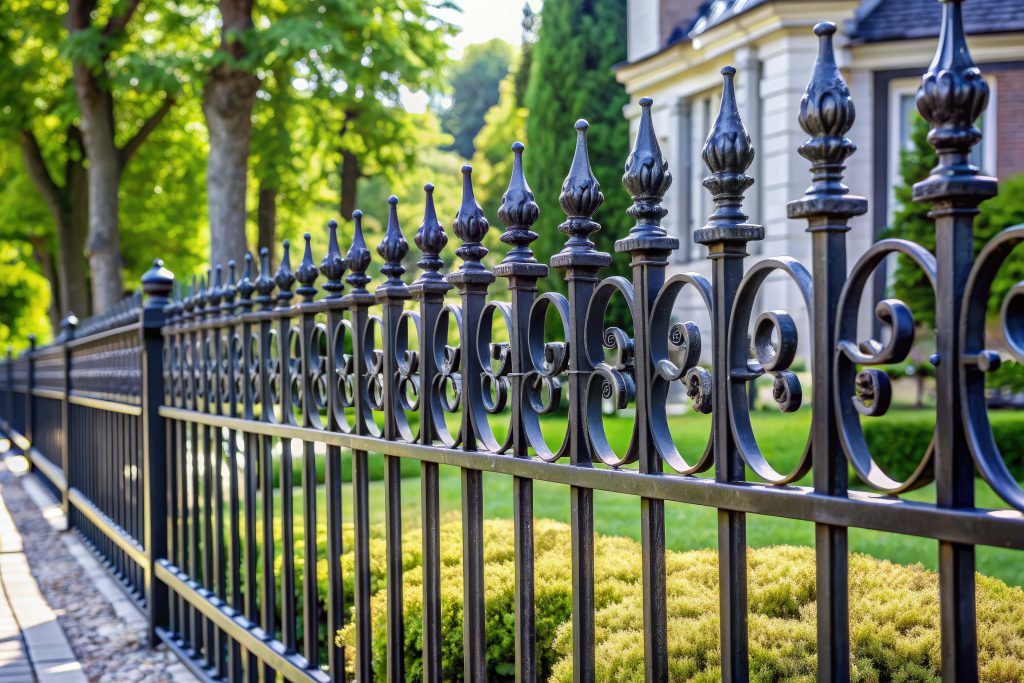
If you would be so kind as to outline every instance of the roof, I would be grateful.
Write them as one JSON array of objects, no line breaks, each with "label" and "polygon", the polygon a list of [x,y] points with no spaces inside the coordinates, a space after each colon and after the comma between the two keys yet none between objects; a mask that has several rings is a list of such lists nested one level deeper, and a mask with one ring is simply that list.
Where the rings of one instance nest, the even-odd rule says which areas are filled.
[{"label": "roof", "polygon": [[695,14],[674,28],[666,40],[665,47],[681,41],[691,39],[715,26],[719,25],[740,14],[770,0],[705,0]]},{"label": "roof", "polygon": [[[851,38],[855,43],[868,43],[908,39],[931,38],[939,35],[941,16],[941,4],[933,0],[877,0],[873,2],[865,2],[862,11],[851,27]],[[977,0],[961,5],[966,34],[997,33],[1024,30],[1024,0]]]}]

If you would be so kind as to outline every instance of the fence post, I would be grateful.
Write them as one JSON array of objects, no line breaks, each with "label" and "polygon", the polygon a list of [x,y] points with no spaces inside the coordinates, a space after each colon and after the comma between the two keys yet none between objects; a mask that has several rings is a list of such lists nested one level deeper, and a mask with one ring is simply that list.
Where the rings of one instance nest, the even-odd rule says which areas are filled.
[{"label": "fence post", "polygon": [[33,424],[34,420],[33,413],[33,398],[32,393],[34,385],[35,365],[35,353],[37,340],[35,335],[29,335],[28,339],[30,346],[26,353],[27,358],[26,369],[25,417],[23,436],[27,443],[25,455],[31,464],[31,451],[34,442],[33,438],[34,434]]},{"label": "fence post", "polygon": [[164,422],[158,411],[164,398],[163,353],[163,341],[162,328],[174,278],[173,273],[163,267],[163,262],[158,258],[140,280],[146,299],[141,313],[142,359],[142,390],[143,470],[144,546],[146,557],[144,585],[148,617],[148,642],[154,648],[158,642],[156,629],[167,624],[169,608],[166,587],[155,579],[155,563],[167,555],[167,521],[166,448]]},{"label": "fence post", "polygon": [[63,369],[62,386],[63,396],[61,406],[61,467],[65,477],[65,488],[61,496],[61,504],[65,519],[66,529],[70,529],[71,525],[69,492],[73,484],[70,455],[70,403],[71,375],[71,351],[68,344],[74,337],[76,328],[79,322],[74,313],[70,312],[60,321],[63,359]]}]

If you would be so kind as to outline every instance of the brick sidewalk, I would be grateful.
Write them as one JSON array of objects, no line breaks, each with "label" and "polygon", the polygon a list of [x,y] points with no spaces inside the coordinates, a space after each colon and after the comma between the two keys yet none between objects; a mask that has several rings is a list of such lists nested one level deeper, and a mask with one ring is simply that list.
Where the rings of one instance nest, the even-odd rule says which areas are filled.
[{"label": "brick sidewalk", "polygon": [[[3,485],[0,485],[0,683],[35,681],[39,683],[85,683],[86,677],[54,612],[44,598],[32,574],[25,554],[21,536],[3,500]],[[0,468],[6,468],[6,464],[0,461]]]}]

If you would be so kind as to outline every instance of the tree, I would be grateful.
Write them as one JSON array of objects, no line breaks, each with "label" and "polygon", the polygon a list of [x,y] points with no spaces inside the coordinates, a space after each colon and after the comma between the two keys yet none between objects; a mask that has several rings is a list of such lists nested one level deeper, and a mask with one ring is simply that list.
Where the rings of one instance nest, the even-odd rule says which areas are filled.
[{"label": "tree", "polygon": [[[911,146],[901,151],[899,168],[903,182],[895,188],[897,204],[892,223],[886,235],[914,241],[934,253],[935,247],[934,221],[927,216],[931,205],[912,201],[912,185],[926,178],[937,163],[936,153],[927,140],[929,129],[927,122],[915,113],[911,125]],[[975,256],[1000,231],[1013,225],[1024,223],[1024,175],[1018,175],[1001,183],[999,194],[979,205],[980,214],[975,220],[974,245]],[[923,272],[906,257],[900,257],[893,275],[892,285],[895,296],[904,301],[913,313],[917,325],[930,330],[934,330],[934,296],[932,288]],[[1010,257],[1004,265],[994,281],[989,306],[990,315],[997,313],[1004,297],[1014,283],[1024,280],[1024,259]]]},{"label": "tree", "polygon": [[[602,188],[606,200],[594,218],[604,228],[591,236],[599,250],[614,254],[613,242],[628,233],[629,220],[626,211],[630,201],[620,182],[630,143],[628,125],[621,113],[629,98],[612,73],[612,67],[625,58],[626,30],[626,0],[548,0],[544,3],[538,41],[535,46],[526,103],[529,114],[526,128],[530,146],[524,157],[525,171],[541,210],[539,238],[533,245],[539,259],[545,262],[565,244],[566,236],[553,228],[565,219],[558,205],[559,191],[572,161],[576,135],[572,127],[577,118],[586,118],[590,124],[588,143],[592,169]],[[547,278],[545,287],[564,292],[564,282],[556,271]],[[624,274],[627,270],[626,260],[615,257],[610,272]]]},{"label": "tree", "polygon": [[203,89],[203,111],[209,135],[210,145],[207,167],[207,198],[210,227],[210,263],[222,264],[232,259],[240,260],[246,250],[246,197],[253,108],[260,82],[253,69],[257,55],[253,55],[249,46],[254,41],[253,0],[220,0],[220,44],[210,64],[211,68]]},{"label": "tree", "polygon": [[483,43],[468,45],[462,59],[453,67],[450,79],[452,88],[451,104],[441,114],[442,130],[453,136],[454,141],[448,149],[454,150],[467,159],[473,156],[474,149],[473,140],[484,124],[486,112],[499,101],[499,84],[508,73],[513,59],[513,50],[509,44],[499,39],[493,39]]},{"label": "tree", "polygon": [[[69,0],[66,23],[68,31],[66,49],[73,66],[73,82],[77,98],[83,145],[88,159],[88,188],[89,224],[87,249],[92,279],[93,312],[102,312],[121,299],[123,291],[119,222],[119,188],[126,165],[171,109],[179,88],[175,75],[159,52],[160,41],[152,27],[158,22],[147,20],[145,30],[130,30],[130,24],[140,5],[140,0],[121,0],[105,11],[100,11],[95,0]],[[118,106],[127,100],[127,107]],[[148,108],[148,114],[138,113]],[[128,108],[132,115],[124,116]]]},{"label": "tree", "polygon": [[0,43],[0,99],[3,103],[3,114],[0,118],[0,138],[12,144],[22,163],[3,155],[3,214],[6,218],[6,238],[29,240],[33,256],[55,295],[51,298],[50,317],[55,324],[64,312],[73,311],[84,317],[90,313],[89,287],[84,249],[88,228],[88,200],[84,150],[76,120],[77,110],[69,65],[61,59],[59,48],[65,37],[60,2],[11,0],[0,14],[0,34],[6,37]]},{"label": "tree", "polygon": [[522,8],[523,16],[521,22],[522,34],[520,60],[515,76],[515,101],[519,106],[523,106],[529,83],[529,79],[532,68],[534,47],[537,41],[540,27],[540,15],[533,10],[528,0]]}]

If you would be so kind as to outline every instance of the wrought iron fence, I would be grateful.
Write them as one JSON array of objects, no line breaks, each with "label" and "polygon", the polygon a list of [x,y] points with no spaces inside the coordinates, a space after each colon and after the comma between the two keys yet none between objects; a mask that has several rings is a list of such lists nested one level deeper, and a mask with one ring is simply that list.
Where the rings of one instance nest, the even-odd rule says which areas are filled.
[{"label": "wrought iron fence", "polygon": [[[965,45],[958,0],[946,1],[939,48],[917,96],[940,162],[913,195],[932,204],[938,245],[934,254],[910,241],[883,239],[851,265],[845,252],[848,221],[868,208],[841,183],[855,110],[832,53],[833,24],[819,24],[820,50],[799,116],[809,138],[798,150],[811,164],[812,185],[789,206],[789,217],[807,220],[812,267],[782,256],[744,266],[748,243],[765,235],[741,210],[754,151],[736,108],[732,68],[725,68],[721,109],[703,149],[715,210],[694,240],[707,247],[712,276],[665,273],[678,241],[664,231],[662,199],[672,181],[653,130],[649,99],[642,99],[638,135],[622,176],[637,224],[614,245],[619,258],[629,257],[633,278],[599,276],[613,259],[590,242],[603,196],[587,160],[587,122],[578,121],[576,152],[559,199],[567,242],[549,265],[563,273],[569,294],[537,291],[549,269],[530,250],[540,212],[522,172],[523,145],[515,143],[512,179],[499,211],[509,252],[490,271],[485,264],[488,221],[474,198],[470,167],[464,167],[462,205],[453,223],[461,266],[445,275],[440,254],[448,242],[427,184],[423,222],[416,233],[420,273],[410,285],[403,280],[408,250],[392,196],[386,234],[377,248],[384,282],[369,292],[371,255],[356,211],[354,242],[343,257],[333,221],[328,251],[317,266],[307,234],[302,259],[293,272],[288,245],[273,277],[265,250],[258,264],[218,266],[183,295],[160,261],[142,279],[146,302],[76,328],[71,318],[60,343],[5,363],[4,429],[27,451],[73,512],[72,520],[146,607],[153,632],[206,678],[315,680],[372,678],[369,457],[384,455],[387,678],[404,680],[401,460],[420,462],[423,579],[422,666],[425,680],[441,681],[440,464],[461,469],[464,676],[474,682],[486,679],[482,474],[493,471],[513,478],[516,680],[537,679],[533,537],[535,480],[566,485],[571,499],[572,653],[576,680],[595,679],[594,490],[633,495],[640,507],[645,668],[648,680],[668,680],[665,501],[717,508],[722,677],[748,679],[746,515],[752,512],[815,524],[819,681],[847,680],[850,673],[847,528],[853,527],[926,537],[938,542],[943,674],[948,681],[978,678],[974,562],[976,544],[1024,549],[1024,495],[990,435],[983,381],[1000,357],[985,346],[984,319],[994,275],[1024,235],[1024,226],[1006,229],[973,257],[973,217],[997,184],[968,164],[988,90]],[[885,415],[893,390],[879,366],[904,360],[914,341],[914,316],[902,301],[882,300],[873,310],[884,334],[860,340],[856,320],[871,272],[891,254],[902,254],[923,270],[935,290],[937,415],[934,438],[913,476],[898,482],[877,465],[865,442],[860,420]],[[756,295],[770,276],[791,279],[811,314],[812,433],[793,470],[778,472],[760,450],[747,406],[747,384],[768,375],[780,410],[795,411],[803,401],[794,318],[785,310],[754,314]],[[668,392],[678,382],[698,413],[711,413],[711,433],[697,458],[684,458],[668,425]],[[352,456],[353,604],[346,604],[343,584],[342,451]],[[1021,282],[1006,295],[1001,320],[1010,351],[1024,362],[1024,287]],[[616,452],[604,430],[604,406],[608,403],[636,412],[628,448]],[[672,315],[684,294],[702,300],[711,321],[710,335]],[[1007,503],[1006,510],[977,509],[973,498],[976,473]],[[543,415],[565,413],[565,437],[551,442],[540,427]],[[930,504],[893,498],[934,480],[936,497]],[[629,318],[621,327],[607,323],[609,302],[623,299]],[[356,644],[342,649],[332,636],[351,618]],[[316,556],[326,544],[327,592],[318,589]],[[508,279],[508,300],[488,298],[497,277]],[[316,462],[323,450],[325,488],[319,491]],[[873,492],[850,488],[850,468]],[[301,460],[298,489],[286,479]]]}]

